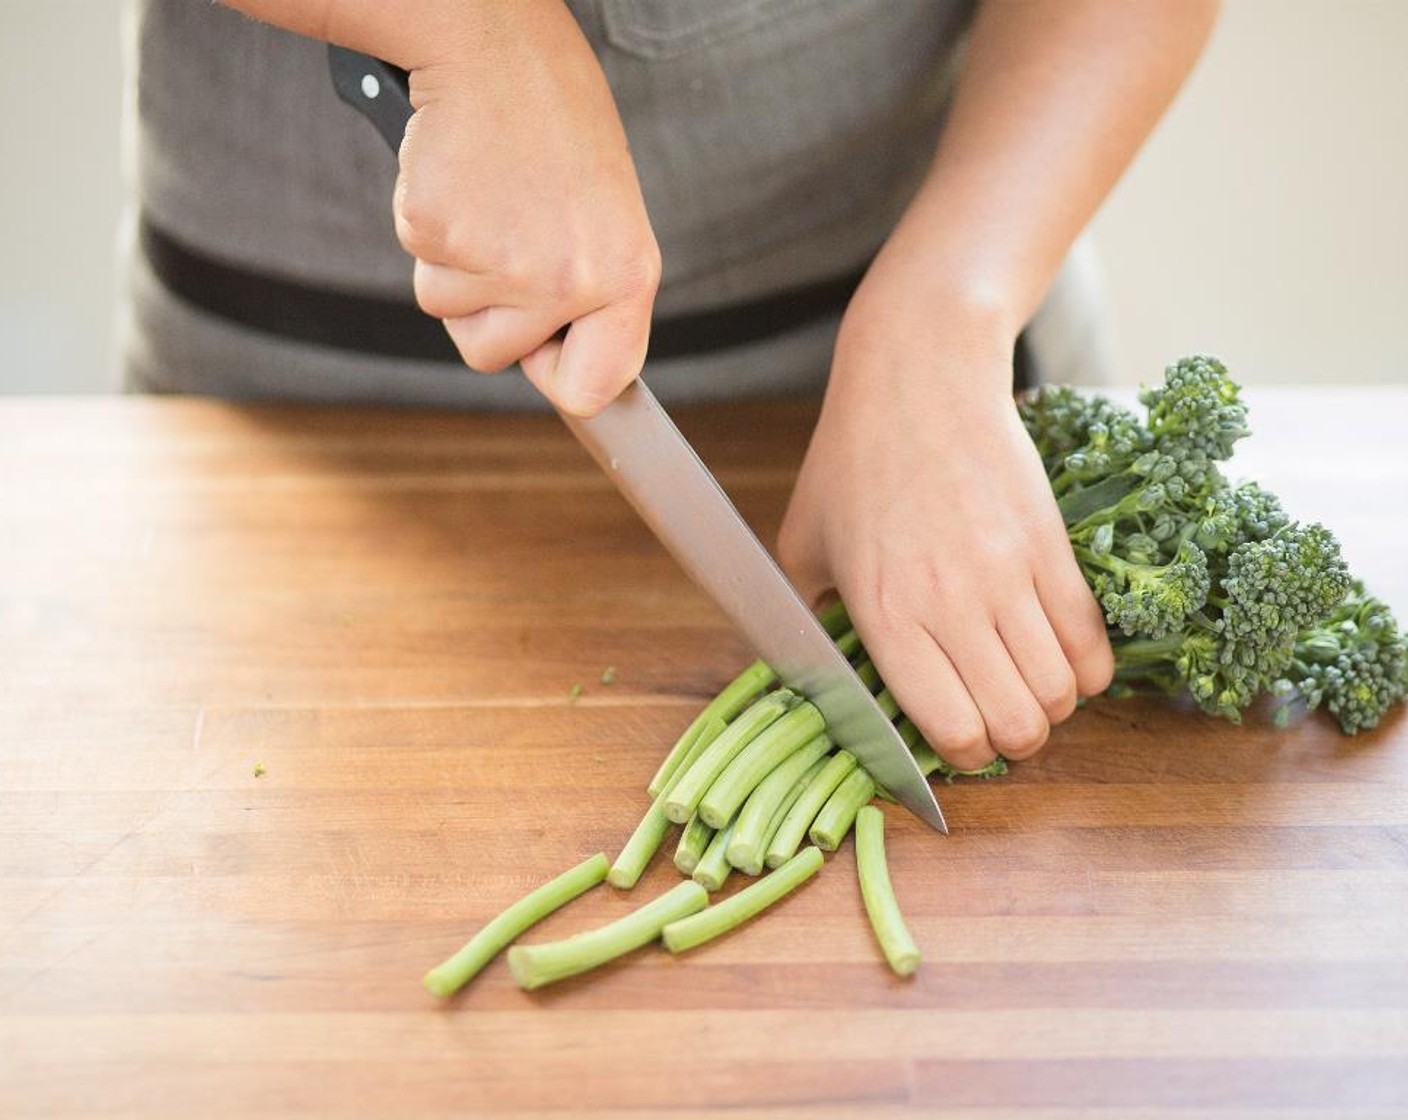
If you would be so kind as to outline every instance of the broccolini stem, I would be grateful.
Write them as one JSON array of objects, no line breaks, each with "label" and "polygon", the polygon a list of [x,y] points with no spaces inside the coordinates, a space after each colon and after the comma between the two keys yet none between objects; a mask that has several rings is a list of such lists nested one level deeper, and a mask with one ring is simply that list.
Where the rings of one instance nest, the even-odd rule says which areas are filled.
[{"label": "broccolini stem", "polygon": [[605,879],[609,870],[605,854],[599,853],[539,887],[507,908],[482,928],[459,950],[424,976],[424,985],[434,995],[447,998],[468,982],[500,951],[537,922]]},{"label": "broccolini stem", "polygon": [[734,817],[745,800],[764,779],[795,752],[825,731],[825,719],[813,704],[804,700],[750,742],[713,781],[698,803],[698,813],[706,823],[717,829]]},{"label": "broccolini stem", "polygon": [[761,733],[781,718],[795,703],[796,695],[787,689],[779,689],[762,697],[735,718],[683,773],[675,776],[673,785],[664,791],[666,816],[675,823],[684,824],[698,807],[701,800],[725,767]]},{"label": "broccolini stem", "polygon": [[612,886],[621,889],[628,889],[634,886],[662,842],[670,826],[670,822],[665,816],[661,797],[657,797],[651,804],[611,867],[606,879]]},{"label": "broccolini stem", "polygon": [[859,881],[863,900],[878,942],[892,970],[900,976],[910,976],[920,964],[920,953],[903,920],[891,883],[885,856],[883,813],[877,807],[867,805],[860,809],[856,819],[856,855]]},{"label": "broccolini stem", "polygon": [[859,809],[870,801],[876,792],[876,785],[867,771],[858,766],[848,774],[819,811],[809,830],[809,836],[814,844],[826,851],[835,850],[851,829]]},{"label": "broccolini stem", "polygon": [[664,928],[662,937],[667,948],[674,954],[689,950],[737,927],[780,899],[816,873],[824,863],[821,850],[810,846],[781,867],[725,900],[687,917],[671,923]]},{"label": "broccolini stem", "polygon": [[868,657],[858,662],[855,668],[858,677],[875,696],[877,704],[888,719],[894,720],[899,714],[900,709],[889,690],[885,687],[877,669]]},{"label": "broccolini stem", "polygon": [[849,659],[861,650],[861,645],[858,633],[853,629],[847,631],[835,639],[837,650]]},{"label": "broccolini stem", "polygon": [[687,881],[679,884],[640,908],[610,924],[578,934],[565,940],[528,946],[518,945],[509,950],[509,966],[519,986],[525,990],[532,990],[599,966],[657,938],[665,925],[699,911],[707,905],[707,892],[697,883]]},{"label": "broccolini stem", "polygon": [[838,599],[817,613],[817,619],[827,633],[833,640],[846,631],[852,628],[852,624],[842,601]]},{"label": "broccolini stem", "polygon": [[714,834],[715,830],[706,825],[695,813],[684,826],[674,857],[674,864],[681,873],[687,876],[692,875]]},{"label": "broccolini stem", "polygon": [[[764,839],[757,852],[755,861],[740,869],[751,875],[759,874],[766,865],[766,854],[788,813],[802,794],[827,765],[830,757],[823,757],[814,762],[794,784],[775,810],[764,831]],[[779,860],[779,865],[786,860]]]},{"label": "broccolini stem", "polygon": [[663,790],[666,782],[678,770],[690,747],[713,716],[717,716],[726,723],[732,720],[757,693],[770,686],[776,678],[771,668],[760,660],[750,665],[722,690],[695,718],[670,751],[647,787],[649,795],[655,798]]},{"label": "broccolini stem", "polygon": [[757,875],[761,870],[773,817],[782,801],[790,794],[802,776],[832,748],[833,743],[824,733],[815,737],[793,752],[770,772],[749,794],[740,811],[726,855],[729,863],[747,874]]},{"label": "broccolini stem", "polygon": [[768,844],[765,857],[766,866],[773,868],[779,867],[793,856],[822,807],[841,783],[857,766],[856,758],[843,748],[826,760],[824,766],[803,791],[787,812]]},{"label": "broccolini stem", "polygon": [[710,892],[718,891],[727,879],[733,869],[727,860],[726,854],[733,828],[731,821],[725,828],[716,831],[692,873],[692,879]]}]

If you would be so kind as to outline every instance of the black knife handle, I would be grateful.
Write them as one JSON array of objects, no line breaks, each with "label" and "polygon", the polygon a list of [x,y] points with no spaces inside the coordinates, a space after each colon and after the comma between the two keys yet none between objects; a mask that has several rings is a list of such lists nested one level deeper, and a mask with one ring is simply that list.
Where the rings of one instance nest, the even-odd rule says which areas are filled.
[{"label": "black knife handle", "polygon": [[405,71],[372,56],[330,44],[328,58],[332,82],[339,97],[369,119],[394,152],[398,152],[408,123],[414,111],[409,94],[409,74]]}]

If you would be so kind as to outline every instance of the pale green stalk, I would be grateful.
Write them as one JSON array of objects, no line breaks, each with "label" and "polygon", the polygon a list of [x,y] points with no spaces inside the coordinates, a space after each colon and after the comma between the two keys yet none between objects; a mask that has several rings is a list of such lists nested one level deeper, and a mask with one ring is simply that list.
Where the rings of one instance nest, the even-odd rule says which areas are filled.
[{"label": "pale green stalk", "polygon": [[521,989],[532,990],[599,966],[657,938],[664,926],[703,909],[707,904],[707,892],[697,883],[687,881],[679,884],[642,907],[608,925],[584,932],[564,940],[528,946],[515,945],[507,954],[510,968]]},{"label": "pale green stalk", "polygon": [[884,840],[884,814],[873,805],[860,808],[856,821],[856,857],[861,893],[877,940],[892,970],[900,976],[910,976],[917,968],[921,959],[919,951],[905,924],[894,893],[886,862]]},{"label": "pale green stalk", "polygon": [[634,886],[665,837],[671,823],[665,815],[661,798],[656,797],[612,865],[607,877],[608,882],[615,888],[628,889]]},{"label": "pale green stalk", "polygon": [[733,870],[726,857],[727,849],[732,833],[732,821],[724,828],[716,831],[695,868],[691,878],[711,892],[719,890]]},{"label": "pale green stalk", "polygon": [[855,656],[861,649],[859,634],[854,630],[849,630],[835,639],[835,644],[838,650],[849,659]]},{"label": "pale green stalk", "polygon": [[881,678],[877,669],[868,657],[861,660],[855,667],[856,674],[866,686],[875,696],[877,704],[888,719],[894,720],[900,713],[899,706]]},{"label": "pale green stalk", "polygon": [[709,785],[707,790],[697,804],[698,813],[705,822],[716,828],[720,827],[737,813],[744,801],[767,775],[802,746],[826,730],[825,719],[813,704],[804,700],[754,738],[726,766]]},{"label": "pale green stalk", "polygon": [[787,689],[779,689],[758,700],[737,716],[682,774],[676,776],[673,786],[664,792],[666,816],[675,823],[682,824],[686,822],[717,777],[731,761],[761,733],[785,714],[796,702],[796,695]]},{"label": "pale green stalk", "polygon": [[814,762],[810,768],[797,780],[774,812],[764,831],[764,841],[757,853],[756,862],[744,870],[749,874],[759,874],[766,865],[766,853],[791,808],[810,784],[818,776],[828,763],[830,757],[824,757]]},{"label": "pale green stalk", "polygon": [[465,945],[449,958],[429,971],[424,978],[425,987],[436,996],[447,997],[467,983],[500,951],[537,922],[602,881],[609,873],[605,854],[599,853],[539,887],[507,908],[476,933]]},{"label": "pale green stalk", "polygon": [[817,872],[823,864],[822,852],[810,846],[783,866],[725,900],[687,917],[671,923],[664,928],[661,938],[672,953],[678,953],[695,947],[737,927],[783,897]]},{"label": "pale green stalk", "polygon": [[748,874],[757,875],[760,871],[773,817],[782,801],[791,793],[803,775],[827,753],[833,745],[829,737],[822,733],[804,744],[769,772],[748,796],[740,810],[727,851],[728,863]]},{"label": "pale green stalk", "polygon": [[683,875],[691,875],[697,866],[714,834],[714,830],[704,823],[696,814],[684,826],[674,857],[674,863]]},{"label": "pale green stalk", "polygon": [[839,785],[818,813],[809,830],[809,837],[818,847],[828,851],[835,850],[851,829],[859,809],[870,801],[877,791],[874,781],[864,769],[858,766]]},{"label": "pale green stalk", "polygon": [[768,843],[765,859],[767,867],[776,868],[790,859],[797,850],[817,815],[839,785],[857,767],[857,761],[851,753],[843,749],[826,759],[822,769],[801,793],[785,815],[779,827]]},{"label": "pale green stalk", "polygon": [[680,769],[691,747],[712,717],[717,717],[726,723],[732,720],[754,696],[771,685],[776,678],[771,668],[760,659],[749,666],[715,696],[696,717],[669,752],[647,787],[648,793],[655,798],[665,787],[665,783]]},{"label": "pale green stalk", "polygon": [[709,720],[690,749],[680,769],[666,781],[664,791],[656,797],[612,866],[607,880],[615,887],[629,889],[635,885],[663,841],[671,823],[665,813],[663,799],[691,763],[727,726],[721,718],[714,714]]}]

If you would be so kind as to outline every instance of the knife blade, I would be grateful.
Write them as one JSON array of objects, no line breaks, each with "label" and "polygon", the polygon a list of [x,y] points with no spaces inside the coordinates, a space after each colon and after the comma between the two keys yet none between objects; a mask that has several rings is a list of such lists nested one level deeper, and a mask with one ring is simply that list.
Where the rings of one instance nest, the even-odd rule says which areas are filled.
[{"label": "knife blade", "polygon": [[[600,414],[590,419],[558,414],[689,576],[716,602],[783,682],[806,697],[821,711],[832,739],[855,755],[876,781],[919,818],[942,832],[948,831],[935,796],[906,746],[869,692],[642,379],[635,380]],[[338,96],[369,118],[395,152],[413,111],[405,72],[364,54],[331,45],[328,64]]]}]

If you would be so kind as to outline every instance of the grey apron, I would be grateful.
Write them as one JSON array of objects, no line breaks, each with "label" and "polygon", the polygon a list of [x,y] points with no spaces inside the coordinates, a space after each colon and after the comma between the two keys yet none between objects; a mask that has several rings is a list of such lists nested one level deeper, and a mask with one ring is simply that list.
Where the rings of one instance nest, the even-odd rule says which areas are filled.
[{"label": "grey apron", "polygon": [[[971,13],[968,0],[575,0],[570,5],[603,65],[626,127],[665,267],[656,319],[725,310],[859,271],[891,230],[932,157],[961,39]],[[129,293],[124,334],[125,383],[137,390],[261,398],[495,408],[541,408],[542,401],[516,372],[485,378],[454,362],[378,355],[253,329],[197,305],[157,275],[136,237],[138,218],[196,254],[253,277],[406,305],[413,304],[410,261],[394,239],[390,203],[396,161],[372,128],[332,94],[323,45],[251,21],[221,6],[187,0],[136,0],[128,26],[134,88],[128,148],[137,195],[128,224]],[[834,308],[745,343],[648,362],[646,379],[667,402],[815,392],[824,385],[841,303]]]}]

